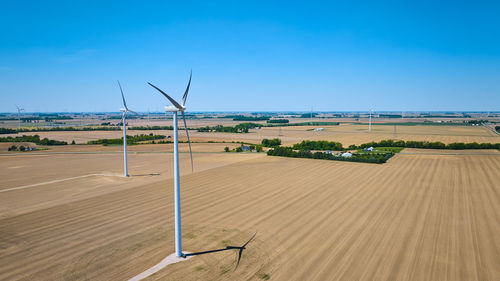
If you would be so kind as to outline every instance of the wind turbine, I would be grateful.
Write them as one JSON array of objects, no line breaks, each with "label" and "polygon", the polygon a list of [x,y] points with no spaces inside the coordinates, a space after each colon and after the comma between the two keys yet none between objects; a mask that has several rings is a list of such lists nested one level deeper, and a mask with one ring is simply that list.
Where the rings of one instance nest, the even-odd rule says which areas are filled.
[{"label": "wind turbine", "polygon": [[117,81],[120,89],[124,108],[120,109],[122,113],[123,134],[123,138],[124,158],[124,176],[128,178],[127,148],[127,144],[126,125],[126,116],[127,112],[131,112],[135,114],[137,114],[137,113],[133,111],[128,109],[123,93],[123,91],[121,85],[119,81]]},{"label": "wind turbine", "polygon": [[25,111],[24,109],[19,107],[20,106],[15,105],[17,109],[18,113],[18,128],[20,131],[21,127],[21,121],[20,117],[21,115],[21,111]]},{"label": "wind turbine", "polygon": [[174,144],[174,188],[175,222],[175,241],[176,257],[182,257],[186,256],[182,252],[181,229],[180,183],[179,172],[179,163],[178,140],[178,123],[177,119],[179,111],[181,113],[185,128],[188,142],[191,160],[192,171],[194,171],[192,153],[188,130],[186,123],[184,110],[185,112],[186,108],[185,105],[190,86],[192,75],[192,70],[191,72],[189,81],[181,102],[180,104],[156,86],[148,82],[148,84],[157,90],[167,98],[174,106],[165,106],[165,112],[173,112]]},{"label": "wind turbine", "polygon": [[313,114],[313,108],[311,105],[310,119],[310,125],[313,125],[313,120],[312,122]]},{"label": "wind turbine", "polygon": [[372,122],[372,113],[373,109],[370,109],[369,114],[369,132],[371,132]]}]

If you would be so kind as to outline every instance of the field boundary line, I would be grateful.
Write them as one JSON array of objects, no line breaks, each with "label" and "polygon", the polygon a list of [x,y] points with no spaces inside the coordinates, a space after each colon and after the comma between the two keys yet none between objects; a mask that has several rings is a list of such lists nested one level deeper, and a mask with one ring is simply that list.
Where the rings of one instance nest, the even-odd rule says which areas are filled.
[{"label": "field boundary line", "polygon": [[87,174],[89,175],[85,175],[67,178],[55,180],[44,182],[33,184],[15,187],[0,190],[0,193],[5,192],[11,191],[24,189],[38,186],[61,182],[71,180],[89,177],[96,176],[116,177],[120,177],[119,175],[105,174]]}]

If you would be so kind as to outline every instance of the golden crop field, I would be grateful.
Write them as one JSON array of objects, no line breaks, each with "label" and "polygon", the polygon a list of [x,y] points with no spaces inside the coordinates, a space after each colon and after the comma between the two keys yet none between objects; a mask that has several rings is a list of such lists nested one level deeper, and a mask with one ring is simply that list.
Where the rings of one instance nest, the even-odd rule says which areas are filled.
[{"label": "golden crop field", "polygon": [[[242,245],[257,233],[243,252],[240,264],[236,269],[237,249],[195,256],[187,261],[170,265],[145,280],[318,280],[498,280],[500,276],[500,192],[500,152],[491,150],[450,151],[406,149],[383,165],[319,160],[272,157],[255,153],[217,153],[208,146],[214,145],[221,149],[224,144],[194,144],[195,173],[190,173],[188,153],[181,153],[183,248],[190,253]],[[129,158],[131,178],[121,178],[121,147],[111,147],[73,151],[68,146],[56,153],[49,151],[4,155],[0,155],[0,207],[0,280],[126,280],[146,270],[174,251],[172,163],[168,145],[132,146]]]}]

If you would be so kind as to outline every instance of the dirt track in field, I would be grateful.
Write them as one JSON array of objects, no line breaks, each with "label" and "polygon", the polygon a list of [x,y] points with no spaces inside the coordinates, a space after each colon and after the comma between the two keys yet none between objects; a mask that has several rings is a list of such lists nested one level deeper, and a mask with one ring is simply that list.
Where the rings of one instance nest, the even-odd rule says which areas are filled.
[{"label": "dirt track in field", "polygon": [[[227,164],[209,167],[210,154],[206,153],[207,168],[182,176],[183,239],[185,251],[196,252],[242,245],[256,232],[255,239],[249,243],[236,270],[237,251],[231,250],[197,256],[185,262],[172,265],[152,276],[148,280],[261,280],[268,276],[273,280],[500,280],[500,153],[496,151],[461,154],[450,151],[436,156],[427,150],[414,149],[398,155],[383,165],[272,157],[257,154],[243,161],[219,160]],[[5,207],[0,223],[0,280],[123,280],[134,276],[152,266],[173,252],[173,180],[159,176],[127,179],[90,178],[0,194],[0,199],[16,203]],[[96,155],[79,155],[83,172],[102,169],[105,161]],[[68,155],[54,155],[39,158],[48,165],[73,167],[79,161],[67,159]],[[24,166],[24,172],[35,178],[42,175],[28,166],[34,159],[14,157],[12,166]],[[149,171],[165,155],[153,155],[136,166],[137,170]],[[51,206],[40,205],[34,210],[29,210],[33,199],[51,197]],[[1,177],[15,183],[8,172]],[[159,173],[167,173],[168,166]],[[118,155],[112,161],[119,163]]]}]

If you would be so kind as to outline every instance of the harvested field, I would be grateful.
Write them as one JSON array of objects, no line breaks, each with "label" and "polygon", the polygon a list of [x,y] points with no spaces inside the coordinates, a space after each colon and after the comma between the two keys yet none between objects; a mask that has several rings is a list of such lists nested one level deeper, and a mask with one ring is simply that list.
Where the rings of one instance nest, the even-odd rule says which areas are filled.
[{"label": "harvested field", "polygon": [[[368,125],[348,124],[343,124],[336,126],[309,126],[273,127],[266,127],[256,130],[252,130],[248,133],[223,133],[190,131],[191,141],[198,142],[216,141],[221,142],[242,141],[256,144],[265,138],[280,138],[286,146],[306,139],[311,140],[327,140],[340,142],[344,145],[359,144],[387,139],[394,139],[421,141],[439,141],[444,143],[461,142],[496,143],[500,142],[500,136],[487,128],[482,126],[424,126],[420,125],[412,126],[396,126],[396,135],[394,135],[394,126],[373,124],[372,131],[368,132]],[[123,133],[119,131],[84,131],[80,132],[70,131],[57,131],[55,132],[29,132],[20,134],[32,135],[37,134],[44,138],[66,141],[70,143],[73,139],[78,144],[84,144],[91,140],[106,138],[121,138]],[[172,135],[172,131],[164,130],[128,130],[128,135],[151,134]],[[179,134],[180,140],[186,141],[185,134],[182,130]],[[313,128],[323,127],[324,131],[312,131]],[[11,134],[6,136],[15,136]]]},{"label": "harvested field", "polygon": [[[439,155],[430,150],[406,149],[382,165],[273,157],[260,154],[234,154],[230,156],[253,158],[205,169],[182,176],[183,240],[185,251],[196,252],[243,245],[255,232],[256,238],[249,243],[236,270],[237,251],[226,251],[196,256],[188,261],[172,265],[152,276],[147,280],[261,280],[269,277],[273,280],[498,280],[500,276],[500,189],[500,152],[491,150],[478,152],[448,151]],[[0,280],[125,280],[145,270],[173,252],[173,196],[171,179],[156,177],[133,178],[127,179],[89,178],[0,193],[1,202],[16,202],[16,206],[7,206],[0,221]],[[53,199],[50,206],[42,206],[30,211],[31,202],[22,198],[42,196],[60,189],[70,193],[91,186],[110,190],[106,193],[95,193],[73,200],[63,197]],[[24,172],[35,178],[42,175],[28,164],[35,160],[29,157],[3,156],[15,158],[8,161],[13,166],[24,166]],[[81,154],[83,174],[101,168],[95,154]],[[143,162],[142,170],[152,172],[160,161],[152,158]],[[4,173],[1,180],[15,181],[16,174]],[[74,165],[70,159],[62,158],[59,165]],[[118,174],[117,162],[118,158],[109,162]],[[55,157],[49,163],[58,162],[60,155],[39,157]],[[167,160],[161,168],[170,170]],[[184,153],[181,162],[185,165],[187,161]],[[126,184],[128,188],[115,188]]]}]

